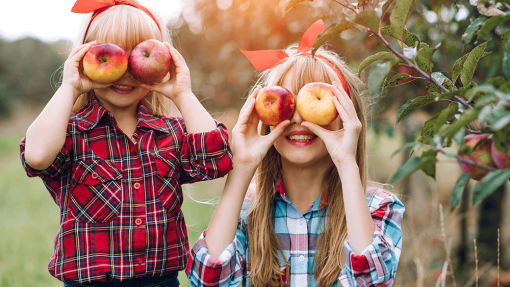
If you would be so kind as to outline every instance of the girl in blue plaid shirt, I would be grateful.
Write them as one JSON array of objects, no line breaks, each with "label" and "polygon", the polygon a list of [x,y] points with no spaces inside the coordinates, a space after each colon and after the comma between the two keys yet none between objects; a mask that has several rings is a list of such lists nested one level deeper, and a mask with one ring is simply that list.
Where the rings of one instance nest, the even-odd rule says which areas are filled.
[{"label": "girl in blue plaid shirt", "polygon": [[[291,286],[391,286],[394,280],[402,244],[401,224],[404,207],[397,197],[388,191],[368,186],[367,178],[366,129],[365,107],[361,93],[364,86],[361,80],[351,72],[336,54],[321,49],[313,56],[304,52],[293,46],[284,51],[290,56],[263,73],[241,111],[238,122],[232,132],[234,159],[234,169],[229,174],[219,203],[208,229],[194,245],[186,270],[192,286]],[[301,88],[309,82],[331,83],[334,94],[333,102],[339,116],[328,125],[320,126],[303,120],[296,109],[291,119],[271,127],[260,122],[254,107],[256,98],[261,86],[284,86],[296,97]]]}]

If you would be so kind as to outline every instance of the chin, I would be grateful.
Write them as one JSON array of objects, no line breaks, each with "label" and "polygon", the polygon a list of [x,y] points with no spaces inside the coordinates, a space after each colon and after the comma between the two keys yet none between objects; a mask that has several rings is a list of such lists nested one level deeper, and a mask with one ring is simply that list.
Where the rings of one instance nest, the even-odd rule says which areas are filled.
[{"label": "chin", "polygon": [[138,87],[128,94],[121,94],[117,93],[110,88],[102,89],[96,89],[95,92],[96,96],[101,99],[116,107],[121,108],[125,108],[138,103],[149,91],[141,87]]}]

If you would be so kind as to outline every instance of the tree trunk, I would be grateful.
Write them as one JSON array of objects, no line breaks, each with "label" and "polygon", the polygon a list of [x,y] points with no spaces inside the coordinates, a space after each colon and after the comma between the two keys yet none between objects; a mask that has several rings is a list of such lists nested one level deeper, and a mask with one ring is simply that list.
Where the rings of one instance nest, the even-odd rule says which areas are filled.
[{"label": "tree trunk", "polygon": [[459,268],[462,269],[467,265],[468,251],[470,247],[467,238],[467,213],[469,205],[470,195],[470,185],[466,183],[461,199],[459,213],[461,217],[460,222],[460,245],[458,251],[459,264]]}]

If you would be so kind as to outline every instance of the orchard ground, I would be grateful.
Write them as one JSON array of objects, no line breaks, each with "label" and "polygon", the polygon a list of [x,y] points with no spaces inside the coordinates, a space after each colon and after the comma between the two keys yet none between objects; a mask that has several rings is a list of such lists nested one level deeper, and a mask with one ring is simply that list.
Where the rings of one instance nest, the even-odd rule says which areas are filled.
[{"label": "orchard ground", "polygon": [[[0,123],[0,219],[0,286],[62,286],[61,282],[53,278],[47,271],[47,264],[53,248],[53,241],[59,225],[59,210],[38,178],[28,179],[20,164],[18,144],[29,125],[37,115],[41,108],[24,108],[15,113],[13,118]],[[475,273],[473,240],[476,236],[476,224],[478,207],[470,208],[465,215],[459,214],[458,210],[450,211],[449,202],[452,188],[461,172],[456,162],[443,158],[437,166],[437,181],[430,180],[421,172],[417,172],[410,177],[411,189],[404,193],[402,187],[403,183],[399,182],[391,191],[399,196],[406,206],[403,224],[403,250],[394,286],[434,286],[442,271],[446,257],[445,241],[442,235],[439,210],[439,205],[443,204],[444,216],[444,230],[451,249],[450,253],[453,266],[458,267],[456,252],[460,242],[459,223],[462,216],[468,218],[469,268],[463,271],[454,271],[458,286],[463,286]],[[188,225],[190,244],[194,243],[202,231],[207,227],[215,206],[197,202],[204,201],[217,202],[224,183],[224,178],[206,182],[197,183],[184,187],[196,201],[187,196],[182,208]],[[369,130],[368,144],[370,175],[373,180],[380,182],[387,182],[402,163],[402,153],[390,159],[391,154],[404,143],[398,125],[392,138],[383,133],[376,137],[373,131]],[[478,266],[479,286],[490,286],[490,280],[496,276],[496,264]],[[502,228],[501,233],[502,250],[506,250],[505,262],[500,265],[510,267],[510,229]],[[231,130],[237,119],[238,111],[230,110],[223,114],[214,114]],[[506,227],[510,226],[510,209],[505,208],[501,226]],[[179,276],[182,286],[190,286],[183,272]],[[503,206],[510,207],[510,197],[507,192]],[[415,115],[416,124],[422,124],[419,115]],[[446,286],[452,286],[450,278]],[[501,275],[505,274],[502,268]]]}]

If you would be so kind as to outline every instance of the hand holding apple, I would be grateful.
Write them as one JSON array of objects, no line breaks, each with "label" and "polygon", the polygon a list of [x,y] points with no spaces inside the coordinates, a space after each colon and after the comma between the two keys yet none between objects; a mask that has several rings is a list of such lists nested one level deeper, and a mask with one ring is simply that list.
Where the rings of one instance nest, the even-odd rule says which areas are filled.
[{"label": "hand holding apple", "polygon": [[96,40],[76,47],[72,50],[68,58],[64,64],[63,77],[62,82],[62,86],[70,86],[74,92],[75,101],[78,96],[82,94],[92,90],[95,88],[105,88],[109,86],[109,84],[102,84],[94,82],[82,73],[80,71],[80,64],[85,54],[89,51],[90,47],[96,43]]},{"label": "hand holding apple", "polygon": [[172,57],[169,50],[166,45],[159,41],[154,39],[150,39],[139,43],[132,51],[129,57],[129,69],[131,74],[138,82],[147,84],[160,82],[169,73]]},{"label": "hand holding apple", "polygon": [[333,121],[338,115],[338,113],[333,101],[334,96],[331,85],[324,83],[315,82],[313,83],[309,83],[302,87],[297,97],[297,109],[302,119],[306,121],[320,125],[327,125]]},{"label": "hand holding apple", "polygon": [[271,126],[275,126],[282,122],[291,118],[294,112],[295,106],[295,102],[294,97],[290,91],[283,87],[279,86],[273,86],[269,87],[265,87],[259,91],[256,97],[255,110],[260,120],[267,125]]},{"label": "hand holding apple", "polygon": [[[470,156],[464,155],[459,155],[459,159],[465,159],[470,160],[478,164],[490,167],[496,167],[491,155],[492,138],[485,138],[489,135],[485,134],[470,134],[465,136],[464,141],[465,145],[472,149],[476,146],[476,149],[472,151]],[[464,162],[458,161],[461,169],[464,173],[469,173],[472,175],[470,177],[475,180],[481,180],[489,171],[480,167],[475,166]]]},{"label": "hand holding apple", "polygon": [[362,129],[362,124],[357,114],[353,103],[340,84],[334,82],[330,89],[334,93],[333,104],[341,118],[341,123],[340,130],[329,130],[337,127],[329,126],[325,128],[321,126],[308,121],[301,122],[301,125],[307,128],[319,137],[320,137],[325,144],[329,154],[340,172],[342,172],[341,167],[348,163],[356,163],[356,158],[359,136]]},{"label": "hand holding apple", "polygon": [[92,80],[98,83],[113,83],[122,77],[127,70],[128,66],[128,56],[123,48],[113,43],[101,43],[92,45],[83,59],[83,68],[84,74]]}]

